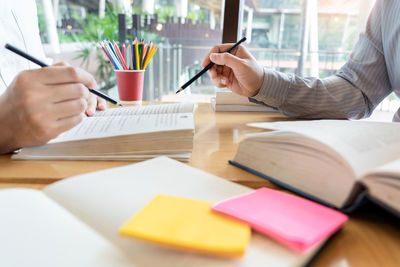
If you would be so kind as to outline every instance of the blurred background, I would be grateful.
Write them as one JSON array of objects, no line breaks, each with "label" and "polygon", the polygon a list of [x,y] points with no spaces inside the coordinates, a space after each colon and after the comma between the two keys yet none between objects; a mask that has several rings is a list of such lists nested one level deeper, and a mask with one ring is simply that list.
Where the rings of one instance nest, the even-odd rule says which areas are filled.
[{"label": "blurred background", "polygon": [[[213,87],[208,76],[204,75],[180,95],[174,93],[180,86],[201,69],[200,63],[208,51],[213,45],[221,43],[225,32],[237,29],[238,37],[247,36],[246,45],[261,64],[269,68],[302,76],[326,77],[335,73],[346,61],[360,34],[363,30],[375,0],[180,0],[36,0],[38,7],[39,24],[42,40],[47,56],[57,61],[63,60],[86,69],[95,75],[103,90],[111,95],[115,94],[115,77],[111,67],[96,44],[104,38],[129,41],[136,37],[159,43],[160,47],[146,70],[144,100],[161,100],[174,101],[191,100],[199,102],[208,102],[218,89]],[[396,111],[400,104],[396,96],[390,95],[376,110],[381,111]],[[224,14],[230,5],[239,5],[237,23],[224,25]]]}]

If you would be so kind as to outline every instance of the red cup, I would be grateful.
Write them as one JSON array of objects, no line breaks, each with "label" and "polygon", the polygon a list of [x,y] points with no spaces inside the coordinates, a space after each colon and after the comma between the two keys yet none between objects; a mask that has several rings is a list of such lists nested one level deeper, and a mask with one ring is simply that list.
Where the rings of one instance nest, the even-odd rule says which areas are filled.
[{"label": "red cup", "polygon": [[118,90],[119,97],[121,104],[141,104],[142,100],[143,91],[144,77],[145,70],[115,70]]}]

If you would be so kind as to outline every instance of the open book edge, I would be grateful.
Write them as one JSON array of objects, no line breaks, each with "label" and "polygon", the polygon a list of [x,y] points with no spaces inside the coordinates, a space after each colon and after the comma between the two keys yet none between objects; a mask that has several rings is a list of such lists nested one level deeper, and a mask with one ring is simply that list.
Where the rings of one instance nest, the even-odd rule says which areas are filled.
[{"label": "open book edge", "polygon": [[[319,121],[282,122],[274,123],[254,123],[249,126],[278,130],[273,132],[267,132],[248,135],[246,139],[242,141],[235,157],[231,163],[309,198],[329,206],[333,206],[344,211],[352,211],[363,201],[367,198],[372,200],[396,215],[398,215],[400,208],[399,190],[400,186],[400,160],[392,161],[398,154],[399,141],[394,134],[398,129],[398,124],[349,121],[323,120]],[[354,166],[343,157],[347,149],[355,156],[356,152],[361,154],[356,167],[365,166],[366,170],[358,171],[358,177]],[[338,166],[329,171],[329,166],[335,161],[323,159],[323,155],[315,154],[317,147],[320,152],[326,151],[326,156],[330,155],[342,162],[343,167]],[[312,168],[314,175],[293,178],[302,168],[299,163],[306,169]],[[360,145],[346,143],[343,134],[355,134],[356,139],[349,138],[354,141],[361,137]],[[245,160],[252,155],[247,155],[247,149],[262,159]],[[303,155],[312,151],[315,155],[306,160],[298,160],[302,158],[307,158]],[[365,143],[366,151],[347,148],[345,144],[360,149]],[[336,171],[339,167],[350,170],[347,176],[345,173]],[[287,134],[295,136],[293,143],[288,142]],[[248,149],[250,142],[259,139],[257,144]],[[382,135],[375,140],[371,140],[370,144],[364,142],[374,138],[378,133]],[[338,133],[339,142],[334,140],[333,134]],[[327,166],[323,167],[319,166],[325,161],[330,162]],[[327,180],[334,180],[334,184],[327,185]],[[292,162],[285,165],[283,161],[292,159]],[[380,164],[385,163],[376,167],[377,156]],[[334,127],[333,131],[328,131],[330,126]],[[296,151],[296,147],[305,147]],[[314,166],[310,166],[309,162],[313,162]],[[381,156],[387,150],[387,155]],[[366,131],[369,127],[371,131]]]},{"label": "open book edge", "polygon": [[232,92],[216,92],[216,96],[211,99],[210,104],[213,110],[217,112],[221,111],[222,112],[278,112],[271,107],[250,102],[247,97],[236,94]]},{"label": "open book edge", "polygon": [[46,160],[50,159],[65,160],[133,160],[133,161],[152,158],[152,155],[166,155],[179,160],[189,161],[187,155],[191,152],[193,144],[194,125],[193,112],[196,106],[192,103],[180,103],[178,104],[170,104],[139,106],[111,109],[99,112],[93,117],[86,118],[83,122],[44,145],[23,148],[18,153],[13,155],[11,159],[25,159]]}]

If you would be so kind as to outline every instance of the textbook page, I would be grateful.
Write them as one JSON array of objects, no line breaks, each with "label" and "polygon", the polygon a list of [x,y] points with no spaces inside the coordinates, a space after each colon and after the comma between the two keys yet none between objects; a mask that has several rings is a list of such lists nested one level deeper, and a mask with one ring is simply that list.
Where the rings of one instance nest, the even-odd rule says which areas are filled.
[{"label": "textbook page", "polygon": [[360,177],[369,171],[375,168],[393,160],[400,156],[400,123],[375,122],[367,121],[328,120],[327,120],[316,120],[312,121],[270,122],[256,123],[250,123],[249,126],[267,129],[294,132],[309,137],[329,146],[343,157],[350,165],[353,169],[356,176]]},{"label": "textbook page", "polygon": [[104,116],[124,116],[135,115],[152,114],[175,113],[193,113],[195,107],[194,103],[185,102],[185,103],[168,104],[152,105],[125,107],[107,109],[103,111],[97,111],[93,117]]},{"label": "textbook page", "polygon": [[61,134],[59,137],[50,141],[49,143],[54,143],[79,140],[125,135],[155,132],[181,130],[193,130],[194,128],[193,113],[168,113],[166,114],[153,114],[124,116],[112,116],[90,117],[85,118],[81,123],[70,130]]},{"label": "textbook page", "polygon": [[56,266],[61,267],[82,266],[101,267],[125,267],[132,266],[125,254],[107,240],[48,197],[40,191],[29,189],[5,189],[0,191],[0,266],[8,266],[29,267],[33,266],[48,267]]},{"label": "textbook page", "polygon": [[232,259],[206,256],[193,253],[188,253],[155,245],[142,241],[119,235],[118,231],[120,227],[139,211],[157,195],[162,194],[214,202],[220,201],[237,195],[252,192],[249,188],[233,183],[165,157],[160,157],[148,161],[126,166],[82,175],[60,181],[49,186],[44,191],[49,197],[62,205],[128,254],[132,262],[138,266],[169,266],[174,267],[185,266],[230,266],[263,266],[267,263],[271,266],[303,266],[312,256],[318,247],[305,254],[298,254],[266,237],[256,233],[252,234],[251,242],[242,259]]},{"label": "textbook page", "polygon": [[373,170],[361,179],[362,183],[367,186],[369,195],[387,205],[400,217],[400,158]]}]

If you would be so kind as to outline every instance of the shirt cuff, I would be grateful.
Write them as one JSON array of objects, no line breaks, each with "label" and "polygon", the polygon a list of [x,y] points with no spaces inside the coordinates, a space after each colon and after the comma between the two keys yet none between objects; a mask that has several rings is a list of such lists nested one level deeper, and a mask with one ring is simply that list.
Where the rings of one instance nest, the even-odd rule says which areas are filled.
[{"label": "shirt cuff", "polygon": [[258,102],[262,102],[269,106],[277,108],[281,107],[284,103],[289,92],[291,85],[292,76],[287,74],[282,73],[272,70],[264,68],[264,80],[262,85],[258,93],[254,96],[250,98]]}]

